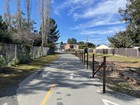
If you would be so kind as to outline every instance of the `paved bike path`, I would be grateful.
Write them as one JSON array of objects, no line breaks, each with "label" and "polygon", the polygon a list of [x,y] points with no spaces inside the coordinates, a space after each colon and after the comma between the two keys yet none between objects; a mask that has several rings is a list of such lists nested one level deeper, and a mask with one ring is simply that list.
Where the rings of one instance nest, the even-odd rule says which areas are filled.
[{"label": "paved bike path", "polygon": [[140,105],[140,100],[123,94],[116,93],[116,94],[111,92],[111,90],[107,90],[107,94],[102,94],[102,82],[100,82],[100,80],[96,78],[92,79],[91,76],[91,69],[87,70],[78,58],[73,55],[69,54],[62,54],[60,58],[52,63],[47,67],[44,67],[44,71],[42,72],[36,73],[32,75],[25,80],[20,84],[19,83],[19,87],[17,91],[17,96],[18,104],[21,105]]}]

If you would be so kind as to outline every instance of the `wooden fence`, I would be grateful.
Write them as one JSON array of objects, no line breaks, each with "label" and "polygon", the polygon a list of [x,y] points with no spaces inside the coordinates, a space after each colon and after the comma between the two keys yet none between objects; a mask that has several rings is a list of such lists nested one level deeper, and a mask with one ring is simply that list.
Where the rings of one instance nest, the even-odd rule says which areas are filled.
[{"label": "wooden fence", "polygon": [[108,54],[119,55],[123,56],[130,57],[140,58],[140,50],[139,49],[129,48],[116,48],[114,49],[96,49],[96,53]]}]

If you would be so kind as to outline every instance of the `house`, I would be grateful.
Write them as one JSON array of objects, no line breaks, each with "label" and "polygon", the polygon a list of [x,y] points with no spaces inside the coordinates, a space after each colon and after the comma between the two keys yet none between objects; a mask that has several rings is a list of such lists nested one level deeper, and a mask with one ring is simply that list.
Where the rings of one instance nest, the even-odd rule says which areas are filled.
[{"label": "house", "polygon": [[111,49],[106,45],[101,45],[97,47],[95,48],[97,49]]},{"label": "house", "polygon": [[108,53],[108,49],[112,49],[106,45],[101,45],[97,47],[96,48],[96,53],[108,54],[106,53]]},{"label": "house", "polygon": [[64,44],[64,48],[65,50],[74,49],[79,49],[79,46],[76,44]]}]

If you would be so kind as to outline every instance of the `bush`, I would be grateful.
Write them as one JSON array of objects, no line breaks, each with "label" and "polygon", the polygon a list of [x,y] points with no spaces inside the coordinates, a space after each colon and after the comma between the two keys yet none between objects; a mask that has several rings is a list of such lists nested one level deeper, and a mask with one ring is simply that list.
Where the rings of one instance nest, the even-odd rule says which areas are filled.
[{"label": "bush", "polygon": [[13,42],[12,39],[12,38],[8,32],[0,32],[0,42],[9,44]]},{"label": "bush", "polygon": [[19,60],[16,58],[15,58],[7,65],[10,66],[14,66],[19,63]]},{"label": "bush", "polygon": [[5,67],[6,66],[6,62],[4,57],[1,55],[0,56],[0,67]]}]

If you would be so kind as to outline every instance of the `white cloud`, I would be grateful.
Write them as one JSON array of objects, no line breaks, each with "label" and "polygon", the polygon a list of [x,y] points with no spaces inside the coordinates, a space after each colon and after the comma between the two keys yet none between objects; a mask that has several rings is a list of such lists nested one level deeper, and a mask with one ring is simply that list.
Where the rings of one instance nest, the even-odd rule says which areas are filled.
[{"label": "white cloud", "polygon": [[118,11],[118,10],[120,7],[125,8],[126,2],[126,0],[105,0],[102,2],[98,3],[96,7],[91,7],[83,11],[85,12],[81,13],[74,13],[74,17],[75,19],[84,18],[92,18],[96,16],[103,15],[101,16],[106,15],[113,15],[119,12]]},{"label": "white cloud", "polygon": [[99,38],[101,39],[89,39],[89,42],[91,42],[97,45],[98,44],[105,44],[109,43],[109,41],[104,39]]},{"label": "white cloud", "polygon": [[65,0],[65,2],[64,2],[60,5],[56,7],[55,8],[54,13],[58,15],[62,14],[61,13],[61,11],[62,11],[66,8],[70,8],[68,12],[67,11],[68,15],[69,15],[73,14],[77,9],[81,9],[82,8],[83,10],[83,6],[85,9],[85,7],[89,7],[88,6],[93,4],[95,0],[83,0],[85,1],[77,0]]},{"label": "white cloud", "polygon": [[[101,44],[108,44],[110,42],[105,38],[106,39],[102,38],[95,38],[97,39],[93,38],[88,38],[88,42],[90,42],[96,44],[96,45]],[[81,40],[79,41],[87,42],[87,40]]]},{"label": "white cloud", "polygon": [[120,31],[124,31],[125,29],[125,27],[121,26],[119,27],[116,26],[102,30],[84,30],[80,31],[80,34],[83,35],[91,35],[89,36],[96,35],[105,35],[114,34]]},{"label": "white cloud", "polygon": [[114,17],[110,16],[106,16],[108,17],[98,17],[94,19],[84,23],[82,23],[78,25],[75,25],[77,26],[70,28],[74,30],[81,29],[79,30],[83,29],[92,28],[94,27],[107,25],[107,26],[111,25],[115,25],[122,24],[122,22],[120,22],[117,18],[117,21]]},{"label": "white cloud", "polygon": [[[55,13],[64,16],[60,13],[64,13],[65,11],[65,16],[68,16],[73,19],[70,20],[75,23],[72,24],[76,24],[71,28],[74,34],[75,32],[77,35],[90,36],[90,37],[94,36],[95,38],[93,41],[94,42],[99,42],[103,43],[104,42],[108,42],[107,38],[108,34],[109,36],[114,34],[119,31],[123,31],[125,30],[125,26],[121,26],[122,24],[123,23],[119,21],[119,15],[118,10],[121,6],[121,8],[125,8],[126,4],[126,0],[64,0],[64,2],[56,7],[55,8]],[[101,38],[102,40],[96,39],[96,36],[98,37],[98,36],[102,35]],[[96,26],[100,26],[100,28],[98,27]],[[73,21],[76,20],[78,21]]]},{"label": "white cloud", "polygon": [[51,3],[54,4],[54,0],[51,0]]}]

